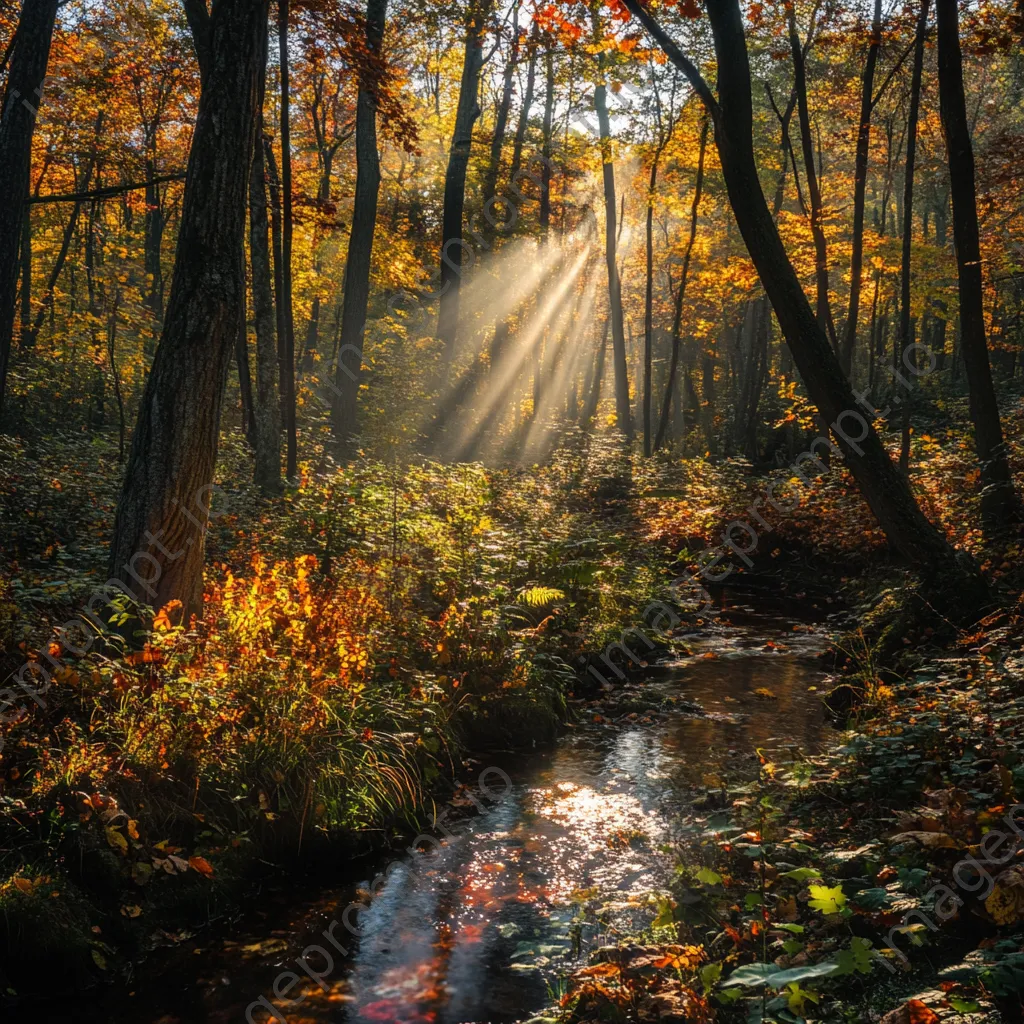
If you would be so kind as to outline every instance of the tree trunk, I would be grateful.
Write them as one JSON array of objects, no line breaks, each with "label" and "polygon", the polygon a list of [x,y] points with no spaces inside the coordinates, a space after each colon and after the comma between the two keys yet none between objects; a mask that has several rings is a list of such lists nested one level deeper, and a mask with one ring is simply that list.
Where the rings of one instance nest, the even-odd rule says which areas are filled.
[{"label": "tree trunk", "polygon": [[23,216],[20,254],[21,272],[20,313],[20,325],[19,346],[25,350],[35,344],[35,338],[32,329],[32,227],[31,208],[27,207]]},{"label": "tree trunk", "polygon": [[455,123],[445,178],[440,265],[440,302],[437,337],[443,342],[446,361],[454,357],[459,315],[459,295],[462,271],[462,227],[467,173],[471,150],[473,127],[480,114],[478,99],[479,82],[484,58],[483,43],[490,0],[475,0],[467,17],[463,67]]},{"label": "tree trunk", "polygon": [[294,224],[290,119],[290,75],[288,45],[289,0],[278,0],[279,12],[278,24],[280,77],[281,194],[282,202],[281,269],[281,292],[279,299],[281,390],[286,438],[286,476],[293,481],[297,472],[297,445],[294,318],[292,264],[293,234]]},{"label": "tree trunk", "polygon": [[281,428],[278,386],[279,366],[276,347],[275,310],[272,289],[272,276],[268,235],[268,207],[262,124],[260,116],[253,148],[253,158],[249,189],[250,253],[253,305],[256,336],[256,386],[254,398],[255,428],[254,437],[255,459],[254,481],[264,495],[271,496],[281,491]]},{"label": "tree trunk", "polygon": [[148,292],[144,303],[149,309],[155,321],[161,323],[163,316],[163,301],[164,287],[161,255],[165,221],[162,203],[161,185],[155,180],[158,176],[155,143],[154,139],[146,162],[147,182],[145,193],[146,207],[144,229],[144,264],[148,287]]},{"label": "tree trunk", "polygon": [[610,135],[610,124],[606,99],[606,86],[603,81],[595,89],[594,102],[599,124],[606,222],[606,257],[609,299],[609,315],[612,340],[617,426],[630,441],[633,436],[621,293],[616,256],[617,240],[616,224],[617,220],[614,168]]},{"label": "tree trunk", "polygon": [[810,225],[815,247],[817,310],[818,321],[826,332],[833,347],[838,347],[829,298],[829,280],[827,248],[822,222],[822,204],[811,133],[807,92],[804,48],[797,35],[794,8],[789,6],[789,35],[794,67],[794,87],[797,97],[797,109],[810,208]]},{"label": "tree trunk", "polygon": [[513,146],[513,151],[509,174],[509,181],[515,184],[515,178],[521,166],[522,153],[530,112],[534,98],[537,55],[539,40],[536,22],[532,26],[530,40],[528,44],[529,54],[526,85],[520,109]]},{"label": "tree trunk", "polygon": [[971,134],[966,113],[956,0],[937,0],[938,61],[940,110],[948,157],[953,213],[954,243],[958,269],[961,347],[968,384],[971,417],[974,427],[976,448],[981,468],[983,526],[987,534],[997,533],[1020,516],[1008,464],[986,342],[983,306],[982,273],[976,200],[974,162]]},{"label": "tree trunk", "polygon": [[683,307],[691,258],[696,236],[699,208],[703,187],[706,147],[710,125],[710,120],[706,116],[702,121],[696,178],[690,213],[690,230],[682,266],[680,285],[676,297],[672,331],[672,344],[669,371],[659,424],[653,447],[655,452],[663,445],[666,435],[672,398],[676,389],[675,380],[677,375],[681,344],[681,326]]},{"label": "tree trunk", "polygon": [[41,101],[55,22],[58,0],[24,0],[17,30],[17,43],[10,62],[4,95],[4,107],[0,115],[0,413],[3,407],[16,312],[20,241],[23,233],[23,218],[29,215],[25,201],[30,189],[31,150],[38,105]]},{"label": "tree trunk", "polygon": [[851,265],[851,279],[848,310],[841,348],[842,367],[847,376],[851,373],[856,342],[863,269],[863,236],[866,188],[875,72],[881,40],[881,0],[875,0],[869,48],[862,77],[862,91],[855,159]]},{"label": "tree trunk", "polygon": [[483,184],[482,198],[484,205],[495,196],[500,169],[502,152],[511,104],[515,68],[518,60],[519,44],[518,17],[519,10],[518,5],[513,9],[512,37],[509,56],[504,69],[501,96],[496,113],[494,130],[491,142],[489,161]]},{"label": "tree trunk", "polygon": [[823,330],[807,300],[762,193],[754,155],[750,69],[739,0],[707,0],[719,70],[717,101],[696,69],[637,0],[623,0],[627,8],[647,27],[672,61],[689,79],[713,114],[721,165],[733,213],[812,401],[833,427],[838,444],[859,486],[895,551],[931,581],[959,591],[950,596],[965,614],[978,610],[978,600],[987,591],[977,570],[965,566],[943,536],[923,515],[905,479],[893,464],[869,419],[858,412],[858,403]]},{"label": "tree trunk", "polygon": [[244,267],[242,271],[243,285],[242,300],[239,316],[239,327],[236,340],[235,356],[239,387],[241,416],[244,433],[249,444],[255,449],[256,437],[256,429],[251,370],[248,346],[247,319],[247,310],[244,285]]},{"label": "tree trunk", "polygon": [[[929,0],[923,0],[917,24],[910,91],[907,130],[907,145],[904,177],[901,270],[900,316],[898,337],[894,349],[894,368],[898,371],[906,357],[914,354],[909,349],[913,342],[911,322],[911,255],[913,228],[913,206],[917,135],[925,37],[927,30]],[[906,474],[909,470],[910,438],[911,427],[910,412],[910,395],[903,396],[900,468]]]},{"label": "tree trunk", "polygon": [[[369,292],[369,284],[380,180],[376,125],[377,105],[377,83],[368,75],[360,84],[357,102],[356,145],[357,173],[353,214],[345,274],[340,344],[336,374],[337,393],[332,404],[332,426],[336,443],[344,447],[358,430],[357,403]],[[387,0],[368,0],[366,22],[367,44],[372,54],[379,55],[385,24]]]},{"label": "tree trunk", "polygon": [[174,600],[182,601],[184,617],[201,614],[205,540],[216,461],[221,403],[238,333],[244,286],[242,257],[245,232],[248,182],[258,113],[262,108],[269,0],[218,0],[211,12],[193,20],[203,80],[185,188],[175,266],[162,335],[144,391],[114,525],[108,570],[138,602],[159,608]]},{"label": "tree trunk", "polygon": [[551,203],[551,189],[552,120],[554,104],[554,60],[553,47],[549,46],[545,54],[545,101],[542,132],[542,150],[543,162],[541,172],[541,181],[539,215],[539,222],[542,233],[546,239],[550,225]]}]

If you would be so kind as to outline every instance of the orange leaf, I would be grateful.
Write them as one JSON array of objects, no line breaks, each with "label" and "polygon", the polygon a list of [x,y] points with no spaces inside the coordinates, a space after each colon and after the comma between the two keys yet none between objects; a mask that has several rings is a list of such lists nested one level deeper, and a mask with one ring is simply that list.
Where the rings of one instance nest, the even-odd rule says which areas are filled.
[{"label": "orange leaf", "polygon": [[214,870],[211,864],[204,858],[200,856],[191,856],[188,863],[190,867],[204,876],[210,879],[214,874]]}]

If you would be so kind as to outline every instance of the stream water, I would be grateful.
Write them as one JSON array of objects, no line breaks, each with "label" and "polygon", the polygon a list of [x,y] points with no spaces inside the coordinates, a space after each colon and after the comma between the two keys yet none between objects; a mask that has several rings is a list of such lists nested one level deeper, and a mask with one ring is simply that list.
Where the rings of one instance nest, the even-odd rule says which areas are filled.
[{"label": "stream water", "polygon": [[[720,785],[719,778],[755,777],[758,747],[787,760],[793,747],[813,752],[827,727],[820,698],[824,675],[815,658],[826,642],[818,628],[733,605],[712,626],[683,639],[693,654],[636,687],[639,711],[620,701],[618,713],[584,707],[576,725],[551,750],[494,762],[511,781],[508,787],[496,771],[487,776],[488,791],[503,798],[450,826],[450,836],[423,852],[398,855],[360,922],[363,935],[357,942],[340,922],[356,891],[351,885],[334,891],[297,893],[295,885],[266,893],[230,935],[186,937],[156,977],[68,1008],[34,1009],[32,1020],[107,1022],[111,1024],[224,1024],[270,1020],[268,1002],[287,1024],[390,1022],[408,1024],[502,1024],[526,1019],[550,1002],[559,980],[586,960],[589,950],[651,920],[674,869],[695,798]],[[350,953],[344,957],[323,935],[328,930]],[[661,704],[657,713],[643,709],[652,700]],[[297,962],[306,950],[306,972]]]}]

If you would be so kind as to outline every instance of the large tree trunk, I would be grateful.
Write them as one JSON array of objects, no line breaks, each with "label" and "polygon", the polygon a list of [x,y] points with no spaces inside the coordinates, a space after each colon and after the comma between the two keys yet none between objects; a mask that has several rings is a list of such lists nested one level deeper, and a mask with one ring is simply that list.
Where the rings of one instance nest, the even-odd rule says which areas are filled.
[{"label": "large tree trunk", "polygon": [[841,346],[842,367],[849,377],[851,370],[856,342],[863,269],[863,236],[866,190],[875,71],[881,42],[881,0],[875,0],[869,47],[862,77],[862,90],[855,158],[851,264],[851,279],[848,310]]},{"label": "large tree trunk", "polygon": [[490,0],[474,0],[467,18],[463,67],[456,116],[445,179],[440,262],[440,303],[438,325],[438,337],[444,344],[445,359],[454,358],[459,315],[459,297],[462,269],[462,254],[464,246],[462,234],[466,181],[472,143],[473,127],[480,114],[478,95],[480,76],[484,60],[483,43]]},{"label": "large tree trunk", "polygon": [[[901,261],[901,287],[899,332],[894,354],[894,367],[899,371],[901,362],[914,353],[907,348],[912,345],[911,306],[911,259],[913,228],[913,208],[917,135],[925,37],[927,30],[929,0],[923,0],[917,24],[910,91],[907,130],[907,145],[904,175],[903,211]],[[902,430],[900,466],[904,473],[909,472],[910,437],[911,425],[909,396],[904,396],[902,412]]]},{"label": "large tree trunk", "polygon": [[294,225],[290,120],[290,69],[288,47],[289,0],[278,0],[279,12],[278,25],[280,76],[281,194],[282,202],[281,269],[281,293],[279,300],[281,383],[281,394],[286,435],[286,474],[289,480],[295,479],[297,471],[297,445],[294,319],[292,265],[293,229]]},{"label": "large tree trunk", "polygon": [[895,551],[932,581],[959,590],[952,598],[966,614],[976,610],[985,585],[976,571],[965,567],[945,538],[923,515],[906,480],[891,460],[868,417],[861,415],[858,403],[790,261],[761,189],[754,155],[750,70],[739,0],[707,0],[719,70],[717,101],[696,69],[638,0],[624,0],[625,5],[650,31],[672,61],[687,76],[712,113],[721,164],[733,213],[812,401],[833,428],[840,451]]},{"label": "large tree trunk", "polygon": [[276,344],[275,311],[272,289],[272,276],[268,232],[268,209],[265,164],[260,117],[254,145],[249,194],[249,227],[253,306],[256,336],[256,385],[254,399],[255,429],[255,462],[254,481],[264,495],[276,495],[281,489],[281,428],[278,383],[279,367]]},{"label": "large tree trunk", "polygon": [[1005,528],[1008,522],[1017,520],[1019,511],[1007,460],[997,402],[992,381],[984,324],[982,278],[972,142],[966,113],[956,0],[937,0],[938,65],[941,119],[947,147],[953,214],[954,242],[958,268],[961,346],[968,383],[971,415],[974,426],[976,448],[981,467],[983,527],[990,534]]},{"label": "large tree trunk", "polygon": [[630,441],[633,436],[621,293],[616,253],[617,245],[617,218],[615,181],[605,83],[601,81],[595,89],[594,102],[599,124],[603,178],[606,231],[605,243],[609,299],[609,317],[611,327],[617,426]]},{"label": "large tree trunk", "polygon": [[24,0],[17,31],[17,40],[7,76],[3,110],[0,114],[0,412],[2,412],[15,321],[19,267],[19,246],[23,231],[23,219],[29,215],[25,201],[30,189],[31,150],[38,105],[41,100],[55,22],[58,0]]},{"label": "large tree trunk", "polygon": [[[336,375],[337,393],[332,404],[332,425],[336,443],[344,447],[358,430],[357,403],[369,292],[369,284],[380,180],[376,122],[377,110],[377,82],[369,73],[360,84],[357,102],[356,127],[356,154],[357,172],[352,224],[345,273],[340,345]],[[368,0],[366,20],[367,45],[372,55],[379,55],[385,24],[387,0]]]},{"label": "large tree trunk", "polygon": [[269,0],[216,0],[209,15],[204,8],[192,22],[201,63],[203,81],[185,188],[175,266],[162,335],[144,391],[114,525],[108,571],[140,602],[158,608],[180,599],[185,616],[201,613],[205,539],[217,452],[220,413],[229,366],[235,350],[244,290],[242,257],[246,223],[247,191],[258,112],[262,109]]}]

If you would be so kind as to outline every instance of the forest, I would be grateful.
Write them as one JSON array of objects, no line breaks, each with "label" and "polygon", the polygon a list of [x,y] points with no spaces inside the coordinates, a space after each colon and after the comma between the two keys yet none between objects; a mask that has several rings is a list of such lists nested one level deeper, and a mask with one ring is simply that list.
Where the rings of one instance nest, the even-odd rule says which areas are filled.
[{"label": "forest", "polygon": [[1024,261],[1024,5],[1017,0],[97,0],[0,0],[0,1004],[4,1020],[98,1024],[598,1024],[1021,1024],[1024,1016]]}]

